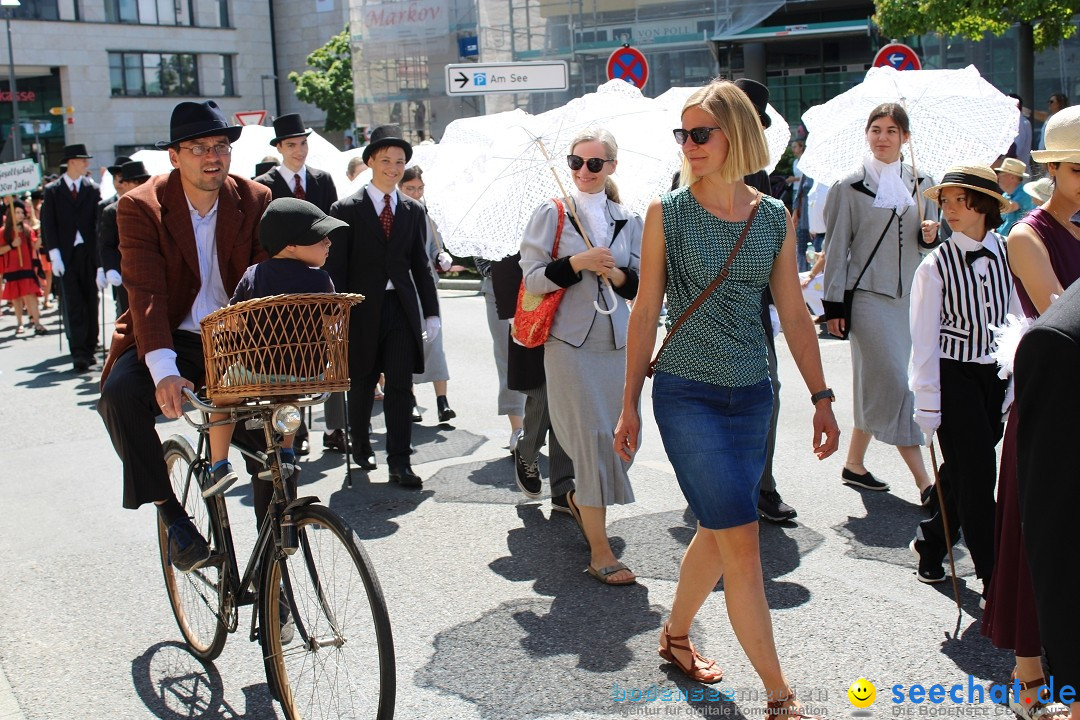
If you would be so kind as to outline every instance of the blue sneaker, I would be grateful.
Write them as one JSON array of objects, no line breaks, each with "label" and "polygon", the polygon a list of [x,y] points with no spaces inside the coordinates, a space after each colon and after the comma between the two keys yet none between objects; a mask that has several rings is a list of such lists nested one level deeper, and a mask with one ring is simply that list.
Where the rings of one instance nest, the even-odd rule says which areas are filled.
[{"label": "blue sneaker", "polygon": [[195,527],[189,518],[185,516],[173,522],[168,528],[169,550],[169,560],[173,567],[185,574],[202,566],[210,558],[210,550],[208,544]]},{"label": "blue sneaker", "polygon": [[210,472],[210,481],[207,487],[203,489],[202,496],[205,498],[224,493],[237,481],[238,476],[234,471],[230,463],[226,462]]}]

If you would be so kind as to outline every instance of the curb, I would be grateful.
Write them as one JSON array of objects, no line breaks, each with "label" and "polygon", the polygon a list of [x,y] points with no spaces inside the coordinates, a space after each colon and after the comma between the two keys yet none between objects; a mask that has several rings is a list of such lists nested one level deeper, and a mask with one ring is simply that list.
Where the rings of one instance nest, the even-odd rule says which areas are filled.
[{"label": "curb", "polygon": [[11,689],[6,676],[2,668],[0,668],[0,720],[25,720],[25,717],[20,708]]},{"label": "curb", "polygon": [[470,278],[446,278],[438,280],[437,288],[441,290],[467,290],[477,292],[481,291],[482,280]]}]

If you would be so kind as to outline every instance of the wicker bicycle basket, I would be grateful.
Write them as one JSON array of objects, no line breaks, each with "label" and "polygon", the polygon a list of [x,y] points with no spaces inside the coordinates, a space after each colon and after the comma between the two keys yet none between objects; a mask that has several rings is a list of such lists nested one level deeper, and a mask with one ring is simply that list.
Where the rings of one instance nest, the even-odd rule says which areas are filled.
[{"label": "wicker bicycle basket", "polygon": [[213,402],[232,401],[242,398],[309,394],[349,390],[348,353],[348,330],[351,307],[365,299],[360,294],[312,293],[281,295],[252,299],[227,306],[205,316],[201,323],[208,398]]}]

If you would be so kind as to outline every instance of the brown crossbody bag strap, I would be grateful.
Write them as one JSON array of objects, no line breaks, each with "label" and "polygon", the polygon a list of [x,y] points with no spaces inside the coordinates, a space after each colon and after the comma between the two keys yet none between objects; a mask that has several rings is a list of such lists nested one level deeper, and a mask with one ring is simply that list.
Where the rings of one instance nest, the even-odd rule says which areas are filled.
[{"label": "brown crossbody bag strap", "polygon": [[647,368],[646,376],[651,378],[661,355],[673,335],[719,285],[728,277],[732,263],[748,234],[761,202],[761,197],[759,193],[758,200],[754,204],[741,234],[737,240],[718,275],[708,287],[696,298],[682,315],[677,320],[668,332],[656,354]]}]

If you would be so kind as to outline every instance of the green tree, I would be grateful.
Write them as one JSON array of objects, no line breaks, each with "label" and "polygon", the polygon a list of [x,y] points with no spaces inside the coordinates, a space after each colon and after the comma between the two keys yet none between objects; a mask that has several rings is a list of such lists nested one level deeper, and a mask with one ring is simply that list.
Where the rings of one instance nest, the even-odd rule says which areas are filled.
[{"label": "green tree", "polygon": [[311,103],[327,113],[325,129],[331,131],[348,129],[355,120],[352,69],[349,30],[347,25],[342,32],[334,36],[323,46],[311,53],[306,59],[307,64],[316,70],[307,70],[302,73],[290,72],[288,78],[296,87],[296,97],[306,103]]},{"label": "green tree", "polygon": [[875,0],[876,13],[873,19],[887,37],[897,37],[935,32],[947,36],[959,36],[975,40],[981,39],[986,31],[999,36],[1019,22],[1022,32],[1027,25],[1033,33],[1034,50],[1038,51],[1056,46],[1064,39],[1072,36],[1076,30],[1071,18],[1080,10],[1080,0],[1010,0],[1006,3],[976,0]]}]

